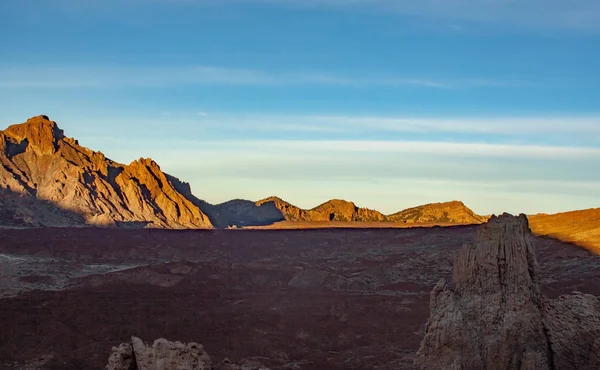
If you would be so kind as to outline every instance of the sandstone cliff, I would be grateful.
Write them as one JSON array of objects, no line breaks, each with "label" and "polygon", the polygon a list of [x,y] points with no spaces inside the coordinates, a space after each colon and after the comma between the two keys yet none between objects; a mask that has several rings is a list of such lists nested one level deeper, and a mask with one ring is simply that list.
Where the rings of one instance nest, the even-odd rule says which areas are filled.
[{"label": "sandstone cliff", "polygon": [[439,282],[431,293],[430,317],[416,363],[419,369],[600,369],[600,356],[598,351],[600,344],[600,307],[597,297],[578,295],[562,297],[557,300],[547,300],[540,292],[539,272],[527,219],[523,214],[517,218],[506,214],[499,217],[493,217],[478,230],[473,244],[462,247],[455,263],[452,283]]},{"label": "sandstone cliff", "polygon": [[[177,190],[172,177],[163,173],[154,161],[142,158],[126,165],[112,161],[102,154],[81,146],[76,140],[66,137],[56,124],[45,116],[36,116],[21,124],[13,125],[0,132],[0,188],[7,192],[28,196],[54,205],[63,212],[81,216],[81,223],[97,225],[142,226],[177,228],[211,228],[209,218],[188,198]],[[50,216],[36,218],[41,226],[63,226],[64,216],[55,220]],[[35,220],[24,226],[37,226]],[[40,207],[32,213],[45,212]],[[18,219],[24,217],[12,215]]]},{"label": "sandstone cliff", "polygon": [[428,204],[404,210],[387,216],[386,219],[394,222],[417,223],[439,223],[462,224],[479,224],[486,221],[486,217],[477,215],[463,203],[459,201],[452,201],[450,202]]}]

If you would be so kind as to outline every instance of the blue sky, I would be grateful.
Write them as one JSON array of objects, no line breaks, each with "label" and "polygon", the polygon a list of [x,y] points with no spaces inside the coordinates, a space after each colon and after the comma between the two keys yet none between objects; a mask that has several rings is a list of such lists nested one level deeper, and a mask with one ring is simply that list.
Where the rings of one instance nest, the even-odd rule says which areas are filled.
[{"label": "blue sky", "polygon": [[600,72],[600,3],[594,0],[312,0],[31,0],[27,1],[5,0],[0,3],[0,126],[21,122],[33,115],[46,114],[55,119],[68,135],[124,164],[142,156],[154,158],[165,171],[191,183],[194,194],[213,203],[236,198],[258,199],[275,194],[302,207],[311,207],[331,198],[346,198],[364,206],[389,212],[424,203],[460,199],[479,213],[553,212],[600,206]]}]

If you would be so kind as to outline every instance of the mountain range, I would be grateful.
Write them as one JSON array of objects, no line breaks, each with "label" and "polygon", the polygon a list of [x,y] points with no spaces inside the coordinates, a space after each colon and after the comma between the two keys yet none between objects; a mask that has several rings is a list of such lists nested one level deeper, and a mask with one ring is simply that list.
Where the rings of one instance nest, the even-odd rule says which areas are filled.
[{"label": "mountain range", "polygon": [[46,116],[35,116],[21,124],[12,125],[0,133],[0,224],[23,226],[60,226],[87,225],[133,227],[184,228],[217,228],[266,225],[282,221],[398,222],[407,223],[445,223],[466,224],[483,222],[486,218],[477,215],[462,203],[457,201],[425,205],[389,215],[385,215],[375,210],[358,207],[352,202],[335,198],[307,211],[276,197],[270,197],[256,202],[238,199],[215,205],[210,204],[194,196],[189,184],[161,171],[159,165],[151,159],[141,158],[127,165],[110,160],[104,154],[79,145],[77,140],[65,136],[57,124]]},{"label": "mountain range", "polygon": [[[111,160],[102,153],[79,145],[77,140],[67,137],[54,121],[43,115],[30,118],[24,123],[12,125],[0,132],[0,226],[81,226],[86,225],[128,227],[148,227],[182,229],[199,229],[272,225],[281,222],[341,222],[354,223],[361,222],[415,225],[424,224],[477,224],[485,222],[489,217],[478,215],[459,201],[423,205],[387,215],[375,210],[360,207],[346,200],[332,199],[311,209],[302,209],[275,196],[256,201],[238,199],[214,205],[200,199],[193,195],[189,184],[163,172],[153,159],[141,158],[126,165]],[[530,217],[532,228],[544,235],[562,235],[573,240],[585,240],[593,244],[600,238],[600,210],[585,210],[559,215],[538,215]]]}]

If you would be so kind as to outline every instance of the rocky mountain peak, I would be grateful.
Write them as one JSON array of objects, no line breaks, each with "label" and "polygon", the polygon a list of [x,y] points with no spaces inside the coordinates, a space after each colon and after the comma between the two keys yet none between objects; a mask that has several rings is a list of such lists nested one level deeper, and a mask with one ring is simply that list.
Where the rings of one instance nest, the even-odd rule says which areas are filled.
[{"label": "rocky mountain peak", "polygon": [[11,143],[17,145],[21,144],[24,150],[33,151],[39,154],[51,154],[57,151],[59,141],[65,138],[64,133],[58,126],[55,121],[51,121],[45,114],[28,119],[25,123],[12,125],[3,131],[5,137],[9,139]]},{"label": "rocky mountain peak", "polygon": [[[65,222],[75,219],[86,224],[107,226],[112,225],[127,227],[212,228],[208,218],[195,203],[197,199],[191,195],[190,189],[175,178],[162,172],[156,162],[148,158],[141,158],[128,165],[117,163],[105,157],[102,153],[93,151],[80,145],[76,140],[66,137],[57,124],[46,116],[36,116],[21,124],[13,125],[0,132],[0,188],[46,202],[44,207],[37,207],[32,214],[47,213],[49,217],[25,217],[27,225],[62,226],[63,222],[49,222],[51,214],[66,210],[73,214]],[[24,219],[21,214],[30,202],[14,202],[13,218]]]},{"label": "rocky mountain peak", "polygon": [[130,166],[143,166],[156,169],[160,169],[159,165],[153,160],[150,158],[145,158],[141,157],[130,164]]}]

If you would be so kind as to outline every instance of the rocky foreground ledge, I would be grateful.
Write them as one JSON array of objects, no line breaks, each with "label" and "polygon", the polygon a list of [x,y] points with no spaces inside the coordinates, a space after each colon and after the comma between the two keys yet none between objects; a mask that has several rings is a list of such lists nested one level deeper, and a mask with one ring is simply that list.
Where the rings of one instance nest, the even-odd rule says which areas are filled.
[{"label": "rocky foreground ledge", "polygon": [[505,214],[492,218],[478,229],[473,244],[465,245],[460,251],[454,266],[452,284],[440,281],[431,293],[430,316],[425,336],[418,354],[416,364],[419,369],[499,369],[600,369],[600,303],[597,297],[578,293],[561,297],[555,300],[548,299],[541,294],[539,270],[534,251],[528,221],[525,215],[515,216]]},{"label": "rocky foreground ledge", "polygon": [[226,360],[217,365],[213,364],[210,357],[201,344],[193,342],[189,343],[171,342],[163,338],[155,340],[152,345],[143,342],[140,338],[132,337],[131,342],[123,343],[118,347],[113,347],[106,369],[109,370],[270,370],[257,363],[251,362],[238,365]]}]

